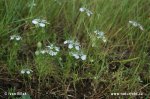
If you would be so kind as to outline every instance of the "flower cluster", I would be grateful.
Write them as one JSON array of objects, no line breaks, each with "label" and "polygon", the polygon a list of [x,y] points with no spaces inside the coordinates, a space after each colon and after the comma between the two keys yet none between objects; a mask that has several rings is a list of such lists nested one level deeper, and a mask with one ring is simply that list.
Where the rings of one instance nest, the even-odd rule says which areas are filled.
[{"label": "flower cluster", "polygon": [[21,36],[17,35],[11,35],[10,38],[10,40],[14,40],[18,41],[22,39]]},{"label": "flower cluster", "polygon": [[99,39],[102,39],[104,43],[105,42],[107,41],[105,36],[104,33],[104,32],[96,30],[96,31],[93,32],[97,35],[98,40]]},{"label": "flower cluster", "polygon": [[81,12],[86,12],[87,15],[90,16],[93,14],[91,11],[83,7],[78,10]]},{"label": "flower cluster", "polygon": [[29,74],[34,71],[30,70],[31,69],[22,69],[21,72],[21,74],[26,74],[24,73]]},{"label": "flower cluster", "polygon": [[137,27],[141,30],[143,31],[144,30],[143,26],[135,21],[129,21],[129,25],[130,24],[135,27]]},{"label": "flower cluster", "polygon": [[70,51],[69,54],[75,58],[76,59],[86,60],[86,55],[82,53],[84,52],[80,51],[80,46],[79,42],[72,40],[67,40],[63,42],[65,43],[63,44],[68,44],[68,48],[70,49],[74,49]]},{"label": "flower cluster", "polygon": [[77,59],[81,58],[81,60],[86,60],[87,55],[86,57],[85,53],[84,55],[82,51],[78,51],[74,52],[70,52],[70,55]]},{"label": "flower cluster", "polygon": [[56,56],[60,50],[60,48],[55,46],[52,44],[48,46],[47,45],[45,49],[37,51],[36,52],[37,56],[39,54],[48,54],[52,56]]},{"label": "flower cluster", "polygon": [[57,54],[60,50],[60,48],[55,46],[52,44],[50,46],[46,46],[47,48],[47,53],[51,55],[52,56],[58,55]]},{"label": "flower cluster", "polygon": [[76,41],[71,40],[68,40],[64,41],[64,44],[68,44],[68,48],[70,49],[75,48],[76,50],[80,50],[80,44]]},{"label": "flower cluster", "polygon": [[47,23],[48,24],[49,24],[46,20],[38,19],[34,19],[33,18],[32,23],[40,27],[45,27]]}]

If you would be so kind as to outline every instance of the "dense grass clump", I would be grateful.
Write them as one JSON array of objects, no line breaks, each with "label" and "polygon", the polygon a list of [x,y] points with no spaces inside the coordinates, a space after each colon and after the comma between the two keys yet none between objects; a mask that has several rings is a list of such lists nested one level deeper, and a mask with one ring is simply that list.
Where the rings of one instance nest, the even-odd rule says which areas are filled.
[{"label": "dense grass clump", "polygon": [[[112,99],[116,97],[124,99],[125,97],[132,99],[140,97],[147,99],[150,97],[150,29],[150,0],[1,0],[0,3],[0,78],[0,95],[1,99],[9,98],[18,99],[18,97],[22,95],[22,99],[27,95],[19,94],[16,92],[21,92],[27,94],[28,99],[30,97],[34,99]],[[138,95],[133,95],[134,92]],[[14,95],[10,94],[14,93]]]}]

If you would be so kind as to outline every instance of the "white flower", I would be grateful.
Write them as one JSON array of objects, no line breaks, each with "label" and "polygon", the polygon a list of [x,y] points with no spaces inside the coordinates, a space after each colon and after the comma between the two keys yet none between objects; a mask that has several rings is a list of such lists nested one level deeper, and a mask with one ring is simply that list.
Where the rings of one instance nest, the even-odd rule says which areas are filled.
[{"label": "white flower", "polygon": [[35,52],[39,52],[35,55],[39,55],[39,53],[43,54],[47,54],[46,53],[52,56],[56,56],[57,54],[60,50],[60,48],[55,46],[53,45],[55,44],[51,44],[48,46],[46,46],[46,48],[42,50],[38,51]]},{"label": "white flower", "polygon": [[135,27],[139,26],[138,25],[138,23],[134,21],[129,21],[129,23],[133,25]]},{"label": "white flower", "polygon": [[28,70],[25,72],[28,74],[30,74],[30,71]]},{"label": "white flower", "polygon": [[67,39],[65,42],[64,40],[64,44],[67,44],[68,43]]},{"label": "white flower", "polygon": [[21,39],[21,37],[16,37],[16,39],[17,41]]},{"label": "white flower", "polygon": [[140,24],[139,27],[143,32],[144,30],[144,29]]},{"label": "white flower", "polygon": [[45,27],[45,23],[39,23],[40,28],[41,27]]},{"label": "white flower", "polygon": [[102,39],[104,43],[108,41],[107,40],[104,34],[105,34],[105,33],[101,31],[95,30],[94,32],[97,36],[98,39]]},{"label": "white flower", "polygon": [[98,35],[102,37],[104,36],[104,32],[100,31],[99,33],[98,31]]},{"label": "white flower", "polygon": [[74,48],[73,47],[73,44],[69,44],[68,47],[70,49]]},{"label": "white flower", "polygon": [[33,24],[38,24],[40,20],[41,19],[35,19],[33,20],[32,21]]},{"label": "white flower", "polygon": [[76,50],[80,50],[80,48],[78,45],[76,46],[75,47]]},{"label": "white flower", "polygon": [[85,61],[87,56],[84,54],[82,53],[84,52],[78,51],[76,52],[70,52],[70,55],[74,57],[75,59],[79,59],[79,58],[84,61],[84,59]]},{"label": "white flower", "polygon": [[87,9],[85,8],[80,8],[79,10],[82,12],[83,12]]},{"label": "white flower", "polygon": [[25,72],[25,70],[21,70],[21,74],[24,74]]},{"label": "white flower", "polygon": [[86,55],[82,55],[81,58],[82,60],[86,60]]},{"label": "white flower", "polygon": [[100,35],[100,38],[104,36],[104,32],[96,30],[96,31],[93,32],[98,35],[99,37]]},{"label": "white flower", "polygon": [[35,55],[39,55],[40,53],[41,52],[37,50],[35,53]]},{"label": "white flower", "polygon": [[21,72],[21,74],[26,74],[24,73],[29,74],[34,71],[30,70],[31,69],[22,69]]},{"label": "white flower", "polygon": [[57,52],[61,50],[60,49],[59,47],[55,47],[55,49]]},{"label": "white flower", "polygon": [[86,12],[88,16],[91,16],[93,13],[91,11],[87,10]]},{"label": "white flower", "polygon": [[36,55],[43,54],[47,53],[47,50],[43,49],[44,50],[37,50],[35,53]]},{"label": "white flower", "polygon": [[79,9],[80,12],[84,12],[89,16],[91,16],[93,13],[89,10],[83,7]]},{"label": "white flower", "polygon": [[45,46],[49,49],[52,49],[58,52],[60,48],[55,46],[53,45],[55,44],[50,44],[49,46]]},{"label": "white flower", "polygon": [[46,50],[42,50],[40,51],[42,55],[43,54],[44,54],[48,51]]},{"label": "white flower", "polygon": [[143,26],[135,21],[129,21],[129,25],[130,24],[135,27],[137,27],[141,30],[144,31],[144,30]]},{"label": "white flower", "polygon": [[79,55],[77,54],[73,54],[73,56],[77,59],[79,59]]},{"label": "white flower", "polygon": [[107,40],[104,36],[102,39],[104,43],[108,41]]},{"label": "white flower", "polygon": [[48,54],[50,54],[52,56],[56,56],[59,51],[60,48],[55,46],[52,44],[50,46],[46,46],[48,47],[47,52],[48,50]]},{"label": "white flower", "polygon": [[53,49],[54,47],[54,45],[52,44],[48,46],[45,46],[49,49]]},{"label": "white flower", "polygon": [[68,40],[64,41],[64,44],[68,44],[68,48],[70,49],[75,48],[76,50],[80,50],[80,44],[79,43],[72,40]]},{"label": "white flower", "polygon": [[58,53],[51,50],[49,50],[48,53],[49,54],[52,56],[58,55],[56,54]]},{"label": "white flower", "polygon": [[45,27],[47,23],[48,25],[49,23],[45,20],[38,19],[34,19],[33,18],[32,23],[40,27]]},{"label": "white flower", "polygon": [[10,38],[10,40],[17,40],[18,41],[22,39],[21,36],[17,35],[11,35]]}]

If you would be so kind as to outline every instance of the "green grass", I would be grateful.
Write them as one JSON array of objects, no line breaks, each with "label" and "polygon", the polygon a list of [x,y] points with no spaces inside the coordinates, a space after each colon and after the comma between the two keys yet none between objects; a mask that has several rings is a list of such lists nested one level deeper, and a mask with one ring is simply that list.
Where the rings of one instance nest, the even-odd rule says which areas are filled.
[{"label": "green grass", "polygon": [[[73,98],[79,99],[80,98],[91,98],[95,99],[104,97],[108,99],[118,97],[122,98],[127,97],[131,99],[138,97],[144,97],[148,99],[150,96],[150,29],[150,8],[149,10],[150,0],[28,0],[30,1],[22,0],[1,0],[0,3],[0,76],[0,81],[8,83],[0,85],[1,94],[15,87],[15,92],[20,91],[26,92],[34,99],[47,99],[64,98],[68,99]],[[86,60],[76,59],[69,55],[70,48],[69,50],[65,44],[64,46],[64,40],[72,39],[79,42],[81,45],[81,49],[87,56]],[[43,49],[50,44],[53,44],[61,48],[56,56],[51,56],[46,54],[42,55],[43,54],[35,55],[36,51]],[[44,28],[38,27],[32,24],[32,20],[37,18],[44,19],[49,23]],[[128,93],[133,92],[143,93],[145,95],[139,96],[130,95],[126,96],[111,96],[111,93],[123,93],[126,92]],[[96,30],[103,31],[108,42],[103,42],[103,39],[98,39],[94,32]],[[143,25],[144,31],[141,30],[137,27],[132,26],[129,22],[131,20],[135,21]],[[85,7],[93,13],[90,17],[84,12],[79,11],[80,7]],[[20,41],[10,40],[10,36],[15,34],[19,35],[23,38]],[[32,70],[31,74],[22,74],[20,73],[22,69],[30,69]],[[18,88],[14,83],[18,83],[20,87]],[[11,87],[6,87],[7,85],[11,85]],[[35,2],[36,6],[32,6]],[[41,43],[41,46],[37,45]]]}]

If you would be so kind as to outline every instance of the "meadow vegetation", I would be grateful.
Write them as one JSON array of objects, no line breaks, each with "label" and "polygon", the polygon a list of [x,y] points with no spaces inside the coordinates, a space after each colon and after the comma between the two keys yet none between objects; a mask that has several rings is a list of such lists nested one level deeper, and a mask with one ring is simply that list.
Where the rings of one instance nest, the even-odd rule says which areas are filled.
[{"label": "meadow vegetation", "polygon": [[[0,95],[1,99],[5,99],[7,97],[17,99],[16,95],[4,95],[5,92],[25,92],[33,99],[114,99],[118,97],[121,99],[127,98],[132,99],[139,98],[137,97],[148,99],[150,96],[150,0],[0,0],[0,75]],[[142,95],[112,95],[112,93],[126,93],[135,92],[144,94]]]}]

